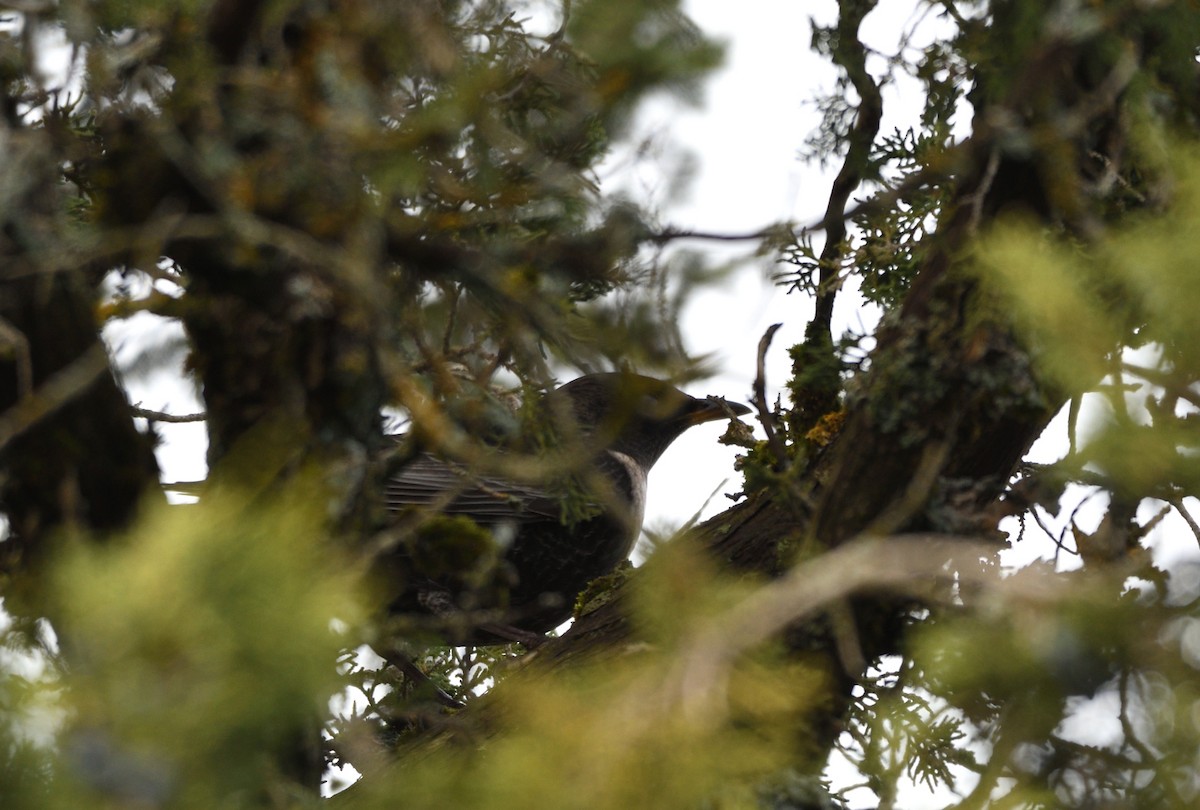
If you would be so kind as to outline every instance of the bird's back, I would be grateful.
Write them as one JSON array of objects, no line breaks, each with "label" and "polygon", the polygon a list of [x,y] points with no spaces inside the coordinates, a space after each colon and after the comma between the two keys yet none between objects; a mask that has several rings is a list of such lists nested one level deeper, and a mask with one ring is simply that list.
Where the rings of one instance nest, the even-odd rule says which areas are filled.
[{"label": "bird's back", "polygon": [[[535,439],[545,430],[556,450],[541,479],[523,483],[475,474],[465,468],[426,454],[418,456],[386,484],[385,501],[398,520],[412,519],[394,558],[405,571],[394,611],[417,610],[444,616],[489,610],[500,623],[531,633],[546,633],[570,618],[576,597],[591,580],[609,573],[629,555],[640,530],[645,505],[647,472],[668,445],[692,425],[748,412],[748,408],[716,398],[696,399],[663,381],[631,373],[586,374],[543,396]],[[455,640],[496,640],[470,629]],[[467,619],[459,624],[477,628],[480,624]]]},{"label": "bird's back", "polygon": [[[595,472],[581,480],[613,490],[592,498],[576,495],[575,509],[591,516],[571,522],[565,489],[472,475],[464,468],[423,453],[385,483],[386,506],[399,519],[410,516],[416,529],[407,533],[392,559],[400,567],[400,592],[391,605],[393,611],[473,614],[532,633],[546,633],[570,619],[576,596],[592,580],[609,572],[628,556],[640,528],[644,484],[619,464],[597,482]],[[626,502],[635,491],[640,496],[635,517],[611,506],[613,498]],[[495,641],[486,634],[458,633],[461,642]],[[483,534],[463,526],[462,518],[468,518]]]}]

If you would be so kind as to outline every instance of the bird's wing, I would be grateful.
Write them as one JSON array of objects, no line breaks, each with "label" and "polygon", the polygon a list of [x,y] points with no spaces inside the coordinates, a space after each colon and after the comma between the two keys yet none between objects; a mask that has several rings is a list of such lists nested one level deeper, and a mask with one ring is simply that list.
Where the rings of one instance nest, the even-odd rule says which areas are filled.
[{"label": "bird's wing", "polygon": [[466,515],[483,524],[519,519],[540,518],[561,519],[561,503],[540,488],[504,480],[471,475],[466,469],[423,453],[416,457],[396,475],[387,480],[384,492],[386,507],[394,513],[409,508],[431,508],[446,515]]}]

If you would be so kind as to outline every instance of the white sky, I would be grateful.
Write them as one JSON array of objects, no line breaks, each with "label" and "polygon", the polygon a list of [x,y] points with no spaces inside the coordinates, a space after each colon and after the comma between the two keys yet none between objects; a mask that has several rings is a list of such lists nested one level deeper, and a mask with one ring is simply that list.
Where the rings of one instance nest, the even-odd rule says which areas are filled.
[{"label": "white sky", "polygon": [[[798,3],[774,0],[735,4],[718,0],[689,0],[685,7],[702,30],[726,44],[726,64],[706,83],[702,106],[693,109],[668,100],[651,106],[639,119],[638,130],[694,156],[697,170],[684,198],[663,200],[664,221],[679,228],[721,233],[749,233],[778,222],[814,223],[822,216],[837,163],[825,169],[799,161],[799,148],[820,120],[812,99],[834,87],[834,68],[810,50],[809,15],[826,25],[834,20],[835,2]],[[701,293],[684,312],[682,330],[690,353],[714,357],[719,374],[694,388],[693,394],[713,393],[748,402],[755,373],[758,342],[769,325],[782,322],[767,358],[767,391],[771,400],[791,374],[786,349],[802,341],[813,303],[807,296],[788,294],[768,277],[779,268],[767,260],[753,257],[754,244],[734,245],[696,240],[686,245],[720,261],[740,262],[723,289]],[[647,526],[670,525],[687,519],[725,476],[732,479],[725,492],[740,489],[732,465],[734,451],[714,444],[724,426],[710,425],[690,431],[670,449],[652,472]],[[913,25],[916,1],[892,1],[869,15],[864,24],[863,40],[884,53],[896,52],[900,33]],[[918,88],[904,82],[886,89],[883,131],[916,123]],[[835,309],[835,331],[873,326],[879,316],[849,289],[840,296]],[[670,185],[649,166],[624,183],[652,192]],[[705,517],[722,511],[729,502],[718,496],[703,511]],[[675,493],[664,482],[681,482]],[[822,235],[813,236],[818,249]]]}]

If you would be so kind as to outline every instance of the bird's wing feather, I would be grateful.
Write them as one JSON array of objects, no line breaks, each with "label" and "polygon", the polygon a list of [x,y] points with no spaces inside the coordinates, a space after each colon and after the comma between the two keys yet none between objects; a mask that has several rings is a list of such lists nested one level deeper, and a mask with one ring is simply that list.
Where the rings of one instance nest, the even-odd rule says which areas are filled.
[{"label": "bird's wing feather", "polygon": [[468,515],[483,524],[525,518],[547,518],[558,520],[561,514],[561,503],[536,487],[498,479],[475,476],[463,468],[423,453],[386,482],[384,496],[388,511],[398,512],[406,508],[428,507],[448,515]]}]

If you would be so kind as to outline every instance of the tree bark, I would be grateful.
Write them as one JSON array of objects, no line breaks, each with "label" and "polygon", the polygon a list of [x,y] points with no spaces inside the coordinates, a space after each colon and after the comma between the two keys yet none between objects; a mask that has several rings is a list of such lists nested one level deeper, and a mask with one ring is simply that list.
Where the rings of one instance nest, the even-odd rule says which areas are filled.
[{"label": "tree bark", "polygon": [[[19,568],[36,569],[52,547],[54,538],[65,530],[82,530],[101,536],[129,525],[141,501],[157,482],[158,470],[153,453],[153,436],[137,431],[128,401],[115,376],[99,334],[94,314],[102,272],[84,266],[62,267],[58,241],[60,202],[55,198],[61,189],[57,169],[39,133],[17,133],[10,140],[12,156],[25,155],[13,164],[23,185],[7,190],[16,200],[0,232],[0,413],[0,503],[9,521],[9,537],[0,546],[0,569],[11,576]],[[13,584],[29,583],[32,578],[12,577]],[[31,585],[23,590],[33,597],[37,586]]]}]

